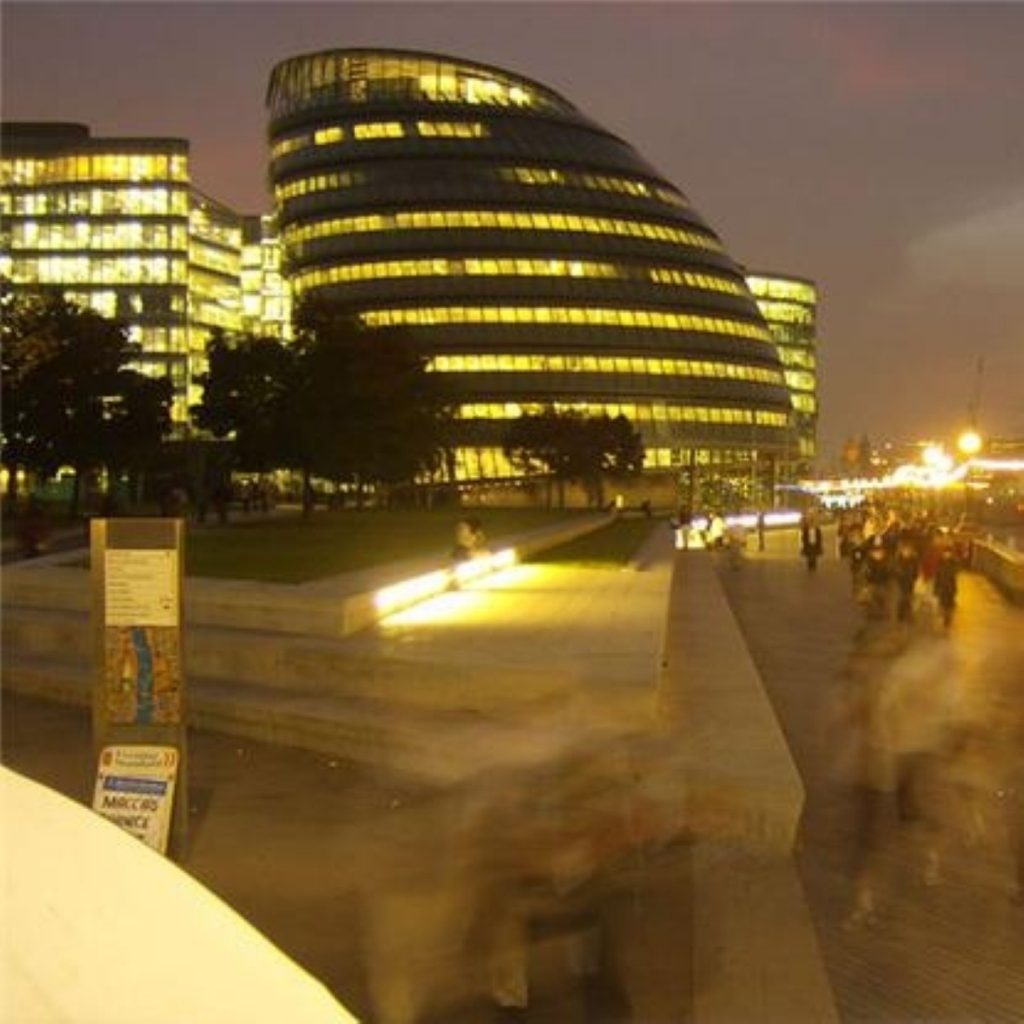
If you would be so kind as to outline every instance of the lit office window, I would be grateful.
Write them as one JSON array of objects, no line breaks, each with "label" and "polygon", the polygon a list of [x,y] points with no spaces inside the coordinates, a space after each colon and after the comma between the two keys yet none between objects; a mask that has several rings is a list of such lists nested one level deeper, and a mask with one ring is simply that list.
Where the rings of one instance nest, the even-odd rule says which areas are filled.
[{"label": "lit office window", "polygon": [[385,214],[360,215],[289,226],[282,233],[286,245],[351,233],[364,233],[403,230],[438,230],[485,229],[576,232],[639,238],[682,244],[710,251],[721,252],[723,247],[716,237],[696,231],[663,224],[618,218],[556,213],[549,214],[532,211],[448,210],[444,211],[401,211]]},{"label": "lit office window", "polygon": [[758,324],[736,319],[652,310],[602,307],[506,306],[463,306],[459,305],[396,309],[371,310],[360,313],[361,320],[369,327],[426,326],[453,324],[509,323],[599,326],[648,329],[729,335],[771,341],[771,335]]}]

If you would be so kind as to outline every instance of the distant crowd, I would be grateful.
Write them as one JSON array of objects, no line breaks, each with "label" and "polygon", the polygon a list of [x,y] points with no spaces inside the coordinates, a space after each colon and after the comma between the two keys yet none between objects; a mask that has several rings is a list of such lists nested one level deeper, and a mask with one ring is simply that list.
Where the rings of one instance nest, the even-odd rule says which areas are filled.
[{"label": "distant crowd", "polygon": [[837,527],[838,554],[849,563],[853,592],[868,617],[911,622],[917,610],[938,611],[947,628],[951,623],[956,603],[958,569],[970,556],[969,546],[959,543],[949,529],[941,526],[929,515],[902,513],[899,509],[868,505],[841,515]]}]

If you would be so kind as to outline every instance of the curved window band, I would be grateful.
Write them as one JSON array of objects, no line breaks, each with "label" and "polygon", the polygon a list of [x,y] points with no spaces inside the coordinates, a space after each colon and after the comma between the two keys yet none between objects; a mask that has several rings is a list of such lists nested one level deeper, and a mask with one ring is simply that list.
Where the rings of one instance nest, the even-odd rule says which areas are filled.
[{"label": "curved window band", "polygon": [[657,402],[636,402],[604,403],[580,401],[528,402],[507,401],[464,403],[456,408],[455,417],[461,420],[515,420],[525,415],[536,415],[553,408],[556,412],[571,412],[590,417],[606,415],[613,418],[623,415],[631,424],[644,426],[660,423],[698,423],[728,425],[754,425],[784,428],[790,425],[789,413],[771,410],[720,406],[686,405]]},{"label": "curved window band", "polygon": [[780,371],[766,367],[752,366],[719,361],[651,357],[548,353],[540,354],[480,354],[437,355],[428,360],[428,370],[443,373],[484,373],[503,372],[526,373],[591,373],[695,377],[728,380],[742,380],[783,386],[787,383]]},{"label": "curved window band", "polygon": [[285,227],[282,234],[285,245],[294,245],[317,239],[355,233],[375,233],[406,230],[513,230],[574,232],[642,238],[686,245],[713,252],[724,252],[718,238],[694,231],[651,222],[555,212],[472,210],[448,210],[444,211],[406,211],[339,218]]},{"label": "curved window band", "polygon": [[689,287],[695,289],[739,296],[746,295],[744,288],[734,280],[709,273],[665,267],[645,267],[588,260],[482,257],[439,257],[410,260],[389,260],[311,268],[294,273],[290,279],[297,294],[309,288],[389,279],[456,276],[513,277],[528,277],[633,280],[662,285]]},{"label": "curved window band", "polygon": [[367,310],[358,313],[365,326],[374,328],[404,326],[428,327],[456,324],[504,324],[521,323],[568,326],[606,326],[728,335],[766,341],[772,341],[769,331],[757,324],[735,319],[643,309],[577,306],[432,306],[426,307]]}]

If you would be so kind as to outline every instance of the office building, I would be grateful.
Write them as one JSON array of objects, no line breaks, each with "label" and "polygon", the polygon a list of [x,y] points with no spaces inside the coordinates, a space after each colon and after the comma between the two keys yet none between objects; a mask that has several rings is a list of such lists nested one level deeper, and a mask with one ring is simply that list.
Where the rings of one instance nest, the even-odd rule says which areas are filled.
[{"label": "office building", "polygon": [[817,454],[817,426],[819,412],[817,378],[817,291],[813,282],[802,278],[765,272],[747,273],[747,283],[776,342],[784,369],[786,383],[790,389],[795,421],[795,448],[787,456],[787,476],[797,476],[809,474]]},{"label": "office building", "polygon": [[767,465],[793,448],[790,392],[775,343],[737,265],[686,196],[622,140],[590,119],[552,89],[508,71],[452,57],[389,50],[333,50],[286,59],[273,69],[267,94],[272,184],[287,280],[296,299],[311,293],[331,297],[372,329],[402,328],[419,344],[455,395],[460,432],[455,474],[460,481],[502,480],[516,475],[501,450],[511,420],[546,407],[626,416],[644,437],[648,467],[676,480],[701,474],[733,480],[741,492],[753,486],[756,459]]},{"label": "office building", "polygon": [[189,405],[201,397],[195,378],[205,370],[205,345],[214,326],[236,331],[240,325],[239,263],[241,247],[241,218],[194,187],[190,179],[188,142],[178,138],[94,138],[86,125],[57,123],[6,123],[0,126],[0,217],[0,272],[14,292],[56,286],[70,299],[125,322],[130,339],[142,348],[136,367],[147,374],[169,377],[174,386],[173,418],[179,429],[187,423]]}]

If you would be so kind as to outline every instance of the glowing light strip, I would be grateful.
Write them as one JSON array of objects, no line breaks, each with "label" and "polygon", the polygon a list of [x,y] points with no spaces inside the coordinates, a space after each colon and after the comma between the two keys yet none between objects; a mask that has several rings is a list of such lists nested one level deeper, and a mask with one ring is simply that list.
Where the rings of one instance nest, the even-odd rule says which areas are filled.
[{"label": "glowing light strip", "polygon": [[907,464],[898,467],[885,477],[820,481],[808,480],[799,482],[802,490],[813,494],[829,494],[841,492],[877,490],[896,488],[940,489],[962,481],[967,475],[970,464],[964,463],[956,467],[948,468],[940,465],[930,466]]},{"label": "glowing light strip", "polygon": [[479,556],[460,563],[451,568],[439,570],[391,585],[376,592],[373,599],[374,605],[381,617],[439,595],[455,587],[514,565],[518,562],[518,553],[514,547]]},{"label": "glowing light strip", "polygon": [[969,468],[998,472],[1024,472],[1024,459],[972,459],[968,464]]},{"label": "glowing light strip", "polygon": [[[764,523],[766,527],[790,526],[798,524],[802,517],[802,513],[795,510],[778,510],[764,513]],[[740,526],[750,529],[757,528],[758,513],[743,513],[725,516],[724,521],[727,527]],[[707,529],[710,521],[707,516],[699,516],[692,520],[691,527],[702,531]]]}]

